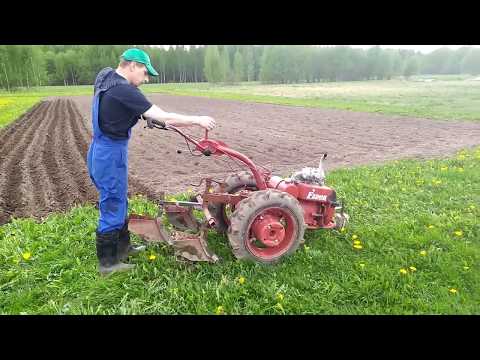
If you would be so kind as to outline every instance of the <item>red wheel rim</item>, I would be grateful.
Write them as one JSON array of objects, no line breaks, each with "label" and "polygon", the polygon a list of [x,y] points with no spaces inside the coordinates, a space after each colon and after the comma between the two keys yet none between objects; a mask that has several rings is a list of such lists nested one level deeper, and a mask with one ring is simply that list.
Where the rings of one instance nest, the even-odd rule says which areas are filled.
[{"label": "red wheel rim", "polygon": [[[298,231],[296,222],[293,213],[287,209],[274,207],[263,210],[255,216],[248,226],[247,236],[244,240],[248,251],[254,256],[266,260],[270,260],[279,257],[288,251],[293,244]],[[257,236],[262,233],[268,239],[258,239]],[[266,228],[271,224],[271,232]]]}]

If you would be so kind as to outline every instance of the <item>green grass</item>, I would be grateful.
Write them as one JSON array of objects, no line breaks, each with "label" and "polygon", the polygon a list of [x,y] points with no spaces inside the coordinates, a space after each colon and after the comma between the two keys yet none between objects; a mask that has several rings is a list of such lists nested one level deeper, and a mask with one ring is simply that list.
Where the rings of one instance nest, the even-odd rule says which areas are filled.
[{"label": "green grass", "polygon": [[20,97],[36,96],[40,97],[55,96],[63,96],[86,95],[93,95],[93,86],[89,85],[81,85],[79,86],[44,86],[40,87],[20,88],[15,89],[15,91],[9,92],[0,90],[0,98],[11,96]]},{"label": "green grass", "polygon": [[0,96],[0,128],[8,124],[14,120],[18,118],[35,104],[41,100],[41,97],[35,96],[24,96],[20,97],[12,96]]},{"label": "green grass", "polygon": [[20,88],[13,92],[0,91],[0,129],[17,119],[34,105],[43,99],[50,96],[61,96],[84,95],[92,95],[92,86],[70,86],[66,87],[58,86],[51,86],[49,87],[40,87],[25,89]]},{"label": "green grass", "polygon": [[214,85],[205,83],[197,84],[154,84],[144,85],[142,89],[147,93],[159,92],[174,95],[200,96],[223,99],[297,106],[358,111],[444,120],[461,120],[480,121],[480,81],[472,81],[468,79],[442,77],[437,75],[435,82],[426,82],[397,80],[319,83],[311,84],[297,84],[265,85],[257,83],[244,83],[237,85]]},{"label": "green grass", "polygon": [[[346,202],[352,219],[345,232],[320,230],[306,234],[307,242],[295,254],[276,266],[266,266],[235,261],[225,238],[214,233],[209,233],[209,245],[223,260],[218,264],[184,264],[175,261],[172,250],[164,245],[149,245],[146,253],[131,260],[138,265],[133,272],[102,278],[97,275],[94,234],[98,212],[91,206],[76,208],[66,214],[51,215],[42,224],[29,219],[19,219],[0,227],[0,314],[214,314],[218,311],[227,314],[480,314],[480,308],[480,160],[480,148],[459,153],[453,158],[424,161],[394,161],[382,166],[364,166],[352,169],[340,169],[327,174],[328,182]],[[139,197],[131,201],[131,211],[155,215],[155,206]],[[363,249],[355,249],[352,238],[355,234]],[[22,256],[28,252],[32,255],[27,261]],[[153,254],[157,257],[153,261],[147,257]],[[246,280],[242,285],[238,280],[242,277]]]}]

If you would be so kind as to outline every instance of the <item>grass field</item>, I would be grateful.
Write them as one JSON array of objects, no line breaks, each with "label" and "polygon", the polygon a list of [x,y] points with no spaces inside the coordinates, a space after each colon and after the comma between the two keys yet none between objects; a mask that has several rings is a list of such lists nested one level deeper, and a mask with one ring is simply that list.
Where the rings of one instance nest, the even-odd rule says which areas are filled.
[{"label": "grass field", "polygon": [[159,92],[176,95],[202,96],[226,99],[321,108],[359,111],[444,120],[465,120],[480,121],[480,81],[465,80],[449,77],[441,77],[433,82],[421,82],[416,79],[409,81],[399,80],[317,83],[313,84],[269,85],[263,85],[256,83],[244,83],[234,86],[211,85],[206,83],[196,84],[168,84],[160,85],[152,84],[143,86],[144,92]]},{"label": "grass field", "polygon": [[32,106],[46,97],[51,96],[89,95],[92,95],[92,86],[70,86],[68,87],[56,86],[44,87],[25,89],[18,89],[17,91],[13,92],[0,91],[0,128],[1,128],[18,118],[24,113],[28,111]]},{"label": "grass field", "polygon": [[43,97],[35,96],[23,96],[19,97],[15,96],[0,96],[0,128],[1,128],[19,117],[35,104],[40,101]]},{"label": "grass field", "polygon": [[[339,109],[446,120],[461,120],[480,121],[480,81],[473,81],[467,76],[428,76],[433,82],[422,82],[419,76],[409,81],[399,80],[319,83],[311,84],[265,85],[258,83],[243,83],[235,85],[214,85],[206,83],[166,84],[148,84],[141,87],[144,93],[161,93],[179,95],[201,96],[224,99],[332,109]],[[69,95],[92,95],[92,86],[53,86],[18,90],[13,93],[0,92],[0,127],[14,120],[34,103],[43,97]],[[5,106],[1,104],[10,100],[14,100]]]},{"label": "grass field", "polygon": [[[98,213],[92,206],[76,208],[66,214],[54,214],[41,223],[28,219],[19,219],[0,227],[0,314],[476,314],[480,314],[480,152],[479,148],[459,153],[451,159],[425,161],[395,161],[386,165],[335,170],[326,179],[345,200],[352,218],[350,226],[344,232],[330,231],[306,232],[306,246],[277,266],[269,267],[235,261],[225,238],[210,232],[209,244],[222,259],[219,265],[201,264],[189,265],[176,262],[171,249],[161,245],[149,245],[146,253],[131,261],[138,265],[135,271],[106,278],[97,276],[94,235]],[[439,119],[480,121],[480,82],[451,76],[437,78],[432,82],[392,80],[388,81],[282,85],[241,84],[233,86],[198,84],[144,85],[142,89],[145,93],[161,92],[169,94],[203,96],[227,99],[364,111]],[[0,92],[0,128],[16,119],[36,102],[47,96],[92,95],[92,86],[39,88],[8,93]],[[131,200],[131,211],[155,213],[155,206],[139,198]]]},{"label": "grass field", "polygon": [[[462,151],[451,159],[424,161],[395,161],[385,165],[336,170],[327,175],[327,180],[346,201],[352,220],[346,231],[328,231],[306,232],[306,246],[277,266],[265,266],[235,261],[225,238],[210,232],[209,245],[223,259],[218,265],[204,264],[188,265],[176,262],[170,249],[161,245],[149,245],[146,253],[131,260],[138,265],[133,272],[101,278],[97,275],[94,234],[98,212],[92,207],[77,208],[64,215],[52,215],[41,224],[29,219],[19,219],[0,227],[0,313],[5,314],[480,314],[480,302],[480,152],[479,148],[469,151]],[[140,199],[131,201],[131,211],[155,214],[155,206]]]}]

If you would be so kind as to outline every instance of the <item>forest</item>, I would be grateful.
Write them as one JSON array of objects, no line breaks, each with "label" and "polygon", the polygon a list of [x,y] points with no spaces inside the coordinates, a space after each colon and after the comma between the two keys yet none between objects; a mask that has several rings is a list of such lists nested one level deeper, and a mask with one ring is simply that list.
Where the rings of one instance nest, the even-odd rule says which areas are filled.
[{"label": "forest", "polygon": [[104,67],[116,67],[124,50],[130,47],[143,48],[149,55],[153,65],[160,75],[149,79],[151,83],[183,83],[190,82],[235,83],[250,81],[258,81],[264,83],[292,83],[378,80],[401,76],[408,78],[413,75],[424,74],[480,74],[480,49],[467,46],[454,50],[447,48],[440,48],[428,54],[424,54],[411,50],[386,49],[376,46],[366,49],[359,49],[346,46],[282,45],[224,45],[190,46],[178,45],[169,47],[130,45],[0,45],[0,88],[10,91],[20,87],[28,87],[58,85],[88,85],[93,83],[97,73]]}]

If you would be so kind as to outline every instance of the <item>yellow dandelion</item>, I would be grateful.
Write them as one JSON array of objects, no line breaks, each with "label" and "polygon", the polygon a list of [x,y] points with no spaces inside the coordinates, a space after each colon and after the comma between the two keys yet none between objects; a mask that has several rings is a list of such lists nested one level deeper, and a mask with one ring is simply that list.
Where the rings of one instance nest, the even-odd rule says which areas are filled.
[{"label": "yellow dandelion", "polygon": [[156,255],[152,254],[150,255],[149,255],[148,259],[152,261],[156,259]]},{"label": "yellow dandelion", "polygon": [[359,245],[362,243],[358,240],[356,240],[352,243],[354,243],[354,245]]},{"label": "yellow dandelion", "polygon": [[439,170],[443,171],[447,171],[448,170],[448,166],[444,166],[446,167],[441,167],[441,169]]},{"label": "yellow dandelion", "polygon": [[241,284],[241,285],[245,283],[246,279],[244,278],[246,277],[240,276],[238,280],[239,284]]},{"label": "yellow dandelion", "polygon": [[361,249],[364,247],[361,245],[354,245],[352,246],[356,249]]},{"label": "yellow dandelion", "polygon": [[345,227],[342,227],[340,231],[343,233],[347,230],[346,229]]},{"label": "yellow dandelion", "polygon": [[400,272],[402,275],[406,275],[408,272],[406,269],[402,268],[401,267]]},{"label": "yellow dandelion", "polygon": [[454,288],[450,288],[452,289],[449,289],[449,292],[453,294],[455,294],[459,291],[458,290]]},{"label": "yellow dandelion", "polygon": [[461,237],[463,234],[464,233],[460,230],[456,231],[455,230],[454,234],[459,237]]},{"label": "yellow dandelion", "polygon": [[22,256],[24,260],[28,260],[30,259],[32,254],[29,252],[24,252],[26,253],[22,253]]},{"label": "yellow dandelion", "polygon": [[354,240],[358,238],[358,236],[354,234],[353,236],[352,234],[352,240]]},{"label": "yellow dandelion", "polygon": [[359,266],[362,268],[366,267],[365,266],[365,264],[363,263],[359,263]]},{"label": "yellow dandelion", "polygon": [[222,306],[217,306],[216,311],[215,309],[215,314],[218,315],[224,314],[224,307]]},{"label": "yellow dandelion", "polygon": [[284,310],[283,305],[281,303],[277,303],[275,306],[276,308],[283,312]]},{"label": "yellow dandelion", "polygon": [[426,256],[427,254],[428,253],[424,250],[420,251],[420,253],[421,256]]},{"label": "yellow dandelion", "polygon": [[409,269],[413,272],[417,270],[416,267],[412,266],[410,266]]},{"label": "yellow dandelion", "polygon": [[428,227],[428,229],[432,229],[436,226],[432,225],[428,225],[427,229]]},{"label": "yellow dandelion", "polygon": [[276,299],[279,303],[280,302],[284,300],[284,295],[281,293],[277,293],[276,295]]}]

